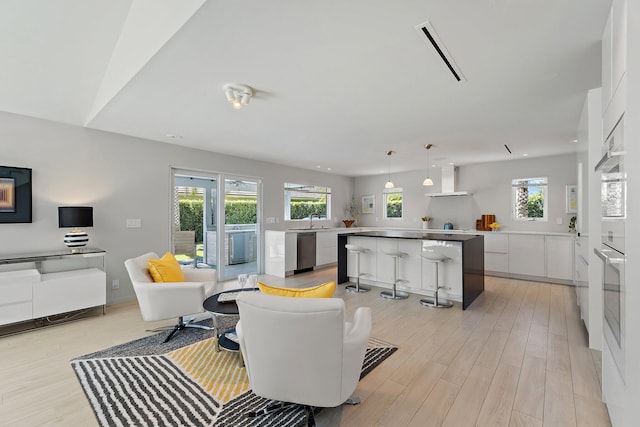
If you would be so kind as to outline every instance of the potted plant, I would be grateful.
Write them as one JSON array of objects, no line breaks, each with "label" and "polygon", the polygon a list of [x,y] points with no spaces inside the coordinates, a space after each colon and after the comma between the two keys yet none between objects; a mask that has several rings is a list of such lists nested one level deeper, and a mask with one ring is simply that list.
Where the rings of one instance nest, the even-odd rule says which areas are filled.
[{"label": "potted plant", "polygon": [[347,217],[343,222],[347,228],[352,227],[355,223],[358,216],[360,212],[359,210],[359,206],[354,197],[345,205],[345,213]]}]

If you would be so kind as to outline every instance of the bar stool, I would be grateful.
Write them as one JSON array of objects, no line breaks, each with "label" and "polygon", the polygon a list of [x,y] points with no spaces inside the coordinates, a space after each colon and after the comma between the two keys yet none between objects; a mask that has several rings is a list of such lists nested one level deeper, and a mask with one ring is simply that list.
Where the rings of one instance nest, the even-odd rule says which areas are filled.
[{"label": "bar stool", "polygon": [[437,308],[449,308],[453,306],[452,302],[445,299],[439,300],[438,294],[440,289],[446,289],[445,287],[439,285],[439,264],[446,262],[451,259],[451,258],[438,251],[436,247],[428,247],[422,249],[421,256],[424,258],[432,262],[434,266],[434,274],[435,292],[434,297],[426,297],[420,300],[420,303],[425,306]]},{"label": "bar stool", "polygon": [[398,262],[399,258],[407,257],[408,253],[399,251],[385,251],[384,253],[389,256],[393,258],[394,266],[393,282],[391,291],[382,291],[380,294],[381,297],[395,300],[400,299],[405,299],[410,295],[406,292],[401,291],[397,291],[397,283],[404,280],[399,280],[397,275],[398,267]]},{"label": "bar stool", "polygon": [[361,293],[370,291],[370,288],[364,286],[360,286],[360,278],[363,274],[360,273],[360,254],[364,253],[368,251],[368,249],[357,245],[351,244],[346,244],[345,247],[348,251],[356,255],[356,285],[349,285],[345,288],[347,292],[357,293]]}]

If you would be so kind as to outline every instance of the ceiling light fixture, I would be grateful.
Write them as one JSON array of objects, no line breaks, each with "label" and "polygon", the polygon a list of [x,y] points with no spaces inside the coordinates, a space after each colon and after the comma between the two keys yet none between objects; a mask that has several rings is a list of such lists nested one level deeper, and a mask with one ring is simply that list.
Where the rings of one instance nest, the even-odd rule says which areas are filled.
[{"label": "ceiling light fixture", "polygon": [[223,86],[224,91],[228,101],[232,104],[235,109],[239,109],[249,104],[250,100],[254,94],[254,90],[250,87],[242,84],[231,83]]},{"label": "ceiling light fixture", "polygon": [[430,179],[429,168],[429,150],[432,148],[433,144],[427,144],[424,146],[427,151],[427,176],[423,182],[423,186],[432,186],[434,182]]},{"label": "ceiling light fixture", "polygon": [[388,180],[385,184],[385,189],[390,189],[394,188],[394,185],[390,178],[390,172],[391,156],[393,153],[394,152],[390,150],[386,152],[386,153],[389,159],[388,174]]}]

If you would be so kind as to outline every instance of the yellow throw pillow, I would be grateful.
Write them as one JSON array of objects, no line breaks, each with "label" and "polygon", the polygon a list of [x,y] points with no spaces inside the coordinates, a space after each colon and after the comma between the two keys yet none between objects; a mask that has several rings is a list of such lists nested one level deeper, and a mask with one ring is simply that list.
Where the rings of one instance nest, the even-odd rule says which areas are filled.
[{"label": "yellow throw pillow", "polygon": [[148,263],[149,271],[155,283],[156,282],[185,282],[184,274],[179,264],[172,253],[168,252],[160,259],[148,259]]},{"label": "yellow throw pillow", "polygon": [[306,288],[284,288],[271,286],[258,281],[258,287],[262,293],[282,296],[295,297],[320,298],[328,298],[332,297],[336,288],[336,282],[328,282],[317,286]]}]

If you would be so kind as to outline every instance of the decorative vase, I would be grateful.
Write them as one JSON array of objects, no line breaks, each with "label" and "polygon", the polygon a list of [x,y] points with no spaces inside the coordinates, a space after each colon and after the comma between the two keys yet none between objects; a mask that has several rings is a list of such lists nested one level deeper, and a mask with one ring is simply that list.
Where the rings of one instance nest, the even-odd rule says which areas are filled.
[{"label": "decorative vase", "polygon": [[355,222],[355,220],[343,220],[343,224],[344,223],[346,228],[348,228],[352,227],[352,226]]}]

